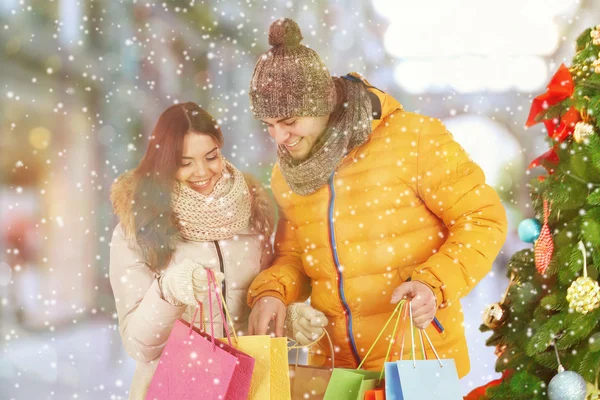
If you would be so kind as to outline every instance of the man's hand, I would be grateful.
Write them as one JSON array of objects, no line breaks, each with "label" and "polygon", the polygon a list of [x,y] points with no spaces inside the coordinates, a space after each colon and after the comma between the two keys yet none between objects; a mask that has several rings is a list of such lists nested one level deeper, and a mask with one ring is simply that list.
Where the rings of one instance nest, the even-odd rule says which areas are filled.
[{"label": "man's hand", "polygon": [[420,329],[425,329],[432,321],[435,315],[437,309],[436,298],[431,288],[421,282],[415,281],[410,281],[402,284],[394,290],[391,302],[393,304],[398,303],[400,300],[405,299],[411,301],[413,321],[414,325]]},{"label": "man's hand", "polygon": [[328,324],[328,320],[324,313],[315,309],[309,305],[304,303],[294,303],[287,307],[286,327],[285,334],[290,338],[294,340],[302,346],[307,346],[319,338],[323,333],[324,329]]},{"label": "man's hand", "polygon": [[259,299],[253,308],[250,314],[249,318],[248,335],[266,335],[271,321],[275,321],[274,332],[277,337],[284,337],[284,326],[286,315],[286,306],[282,301],[274,297],[264,297]]}]

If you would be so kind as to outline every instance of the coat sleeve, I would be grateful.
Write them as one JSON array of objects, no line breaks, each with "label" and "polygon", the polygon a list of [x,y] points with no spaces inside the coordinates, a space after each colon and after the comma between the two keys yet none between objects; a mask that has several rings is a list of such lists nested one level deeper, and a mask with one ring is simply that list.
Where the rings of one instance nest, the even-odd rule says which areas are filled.
[{"label": "coat sleeve", "polygon": [[253,307],[260,298],[269,296],[278,298],[287,305],[299,301],[305,301],[310,293],[310,278],[305,274],[302,262],[302,250],[296,239],[296,227],[288,221],[280,207],[279,212],[280,218],[277,225],[274,246],[274,260],[270,267],[260,273],[254,280],[249,290],[247,299],[249,306]]},{"label": "coat sleeve", "polygon": [[141,251],[137,245],[131,243],[124,235],[120,223],[115,230],[111,241],[110,258],[110,281],[114,294],[119,325],[119,330],[126,351],[135,360],[141,362],[149,362],[159,357],[175,322],[183,313],[186,306],[177,307],[170,304],[161,298],[160,290],[155,275],[142,260]]},{"label": "coat sleeve", "polygon": [[417,186],[418,194],[430,211],[443,221],[448,230],[448,237],[437,253],[413,271],[411,279],[425,283],[435,292],[438,306],[445,307],[465,296],[490,270],[494,261],[505,241],[507,232],[506,212],[495,190],[485,183],[485,177],[481,168],[473,162],[461,146],[457,143],[439,120],[429,119],[424,121],[418,139]]}]

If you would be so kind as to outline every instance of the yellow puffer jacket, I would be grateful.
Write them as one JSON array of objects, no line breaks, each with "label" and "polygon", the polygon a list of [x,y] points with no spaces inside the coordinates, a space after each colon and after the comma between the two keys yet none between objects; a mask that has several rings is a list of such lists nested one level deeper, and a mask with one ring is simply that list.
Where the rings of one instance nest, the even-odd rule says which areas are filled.
[{"label": "yellow puffer jacket", "polygon": [[[470,365],[463,325],[463,313],[459,299],[467,294],[489,271],[505,240],[507,228],[505,211],[496,192],[486,184],[482,169],[473,162],[439,120],[405,111],[394,98],[370,86],[369,90],[377,95],[381,106],[381,118],[373,121],[372,133],[366,143],[350,152],[343,160],[327,184],[312,195],[300,196],[291,191],[277,165],[273,169],[271,184],[280,211],[275,243],[275,262],[256,277],[248,293],[248,302],[251,307],[262,297],[275,296],[287,304],[306,300],[310,294],[312,306],[326,314],[330,322],[328,330],[337,349],[335,359],[336,367],[356,368],[378,335],[394,308],[390,301],[393,290],[409,278],[427,284],[436,294],[438,308],[436,316],[444,329],[440,334],[432,324],[426,330],[441,358],[454,358],[460,378],[469,373]],[[393,323],[364,364],[364,369],[377,370],[382,368]],[[323,340],[311,353],[310,364],[323,365],[328,361],[329,346]],[[408,358],[410,345],[405,345],[404,359]]]}]

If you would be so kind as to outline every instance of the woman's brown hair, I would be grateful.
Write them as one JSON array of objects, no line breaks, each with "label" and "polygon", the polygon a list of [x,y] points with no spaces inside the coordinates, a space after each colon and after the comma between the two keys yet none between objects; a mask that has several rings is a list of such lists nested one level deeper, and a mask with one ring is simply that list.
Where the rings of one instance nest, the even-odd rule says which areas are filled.
[{"label": "woman's brown hair", "polygon": [[136,241],[142,251],[145,261],[152,270],[164,269],[168,265],[176,245],[180,239],[176,219],[171,207],[171,199],[175,182],[175,175],[180,166],[183,150],[184,137],[188,134],[205,134],[213,137],[220,148],[224,141],[222,133],[214,118],[202,108],[193,102],[188,102],[170,106],[160,116],[151,136],[144,156],[134,173],[136,183],[133,206]]}]

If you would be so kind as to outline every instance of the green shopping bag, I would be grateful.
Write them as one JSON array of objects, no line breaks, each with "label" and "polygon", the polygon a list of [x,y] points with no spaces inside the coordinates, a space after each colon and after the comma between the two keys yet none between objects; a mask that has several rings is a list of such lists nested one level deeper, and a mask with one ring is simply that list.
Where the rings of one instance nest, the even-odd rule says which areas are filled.
[{"label": "green shopping bag", "polygon": [[[381,337],[389,324],[397,314],[397,321],[391,338],[395,338],[397,326],[399,322],[401,313],[405,305],[406,301],[402,299],[398,304],[371,347],[366,354],[363,360],[357,369],[349,369],[335,368],[332,374],[323,400],[337,400],[341,399],[348,400],[363,400],[367,391],[372,390],[380,386],[383,379],[383,375],[384,371],[368,371],[360,369]],[[386,357],[388,360],[394,340],[390,340]]]},{"label": "green shopping bag", "polygon": [[378,384],[380,373],[376,371],[355,370],[335,368],[331,376],[330,381],[323,400],[345,399],[360,400],[364,399],[364,393],[368,390],[374,389]]},{"label": "green shopping bag", "polygon": [[[429,400],[433,399],[462,400],[460,384],[455,364],[453,359],[440,359],[430,339],[425,330],[416,329],[417,335],[412,323],[412,309],[409,301],[408,309],[410,322],[411,342],[411,360],[400,360],[393,362],[386,362],[384,367],[386,380],[385,385],[386,400]],[[437,359],[428,361],[423,340],[423,333]],[[415,339],[418,334],[423,360],[416,360]],[[401,346],[404,347],[404,331]],[[402,349],[399,356],[402,357]],[[404,317],[406,320],[406,311]]]}]

